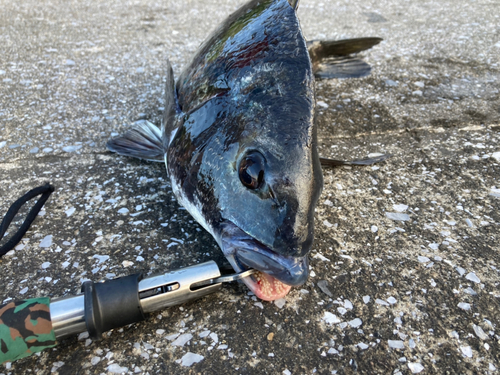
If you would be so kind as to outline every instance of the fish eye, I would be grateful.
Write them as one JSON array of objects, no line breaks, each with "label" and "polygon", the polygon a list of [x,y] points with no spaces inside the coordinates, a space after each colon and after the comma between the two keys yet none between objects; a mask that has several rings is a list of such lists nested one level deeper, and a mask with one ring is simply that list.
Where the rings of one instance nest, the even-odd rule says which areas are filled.
[{"label": "fish eye", "polygon": [[262,186],[264,179],[264,159],[263,155],[256,151],[252,151],[245,156],[241,161],[239,167],[239,176],[240,180],[244,186],[250,189],[254,190],[259,188]]}]

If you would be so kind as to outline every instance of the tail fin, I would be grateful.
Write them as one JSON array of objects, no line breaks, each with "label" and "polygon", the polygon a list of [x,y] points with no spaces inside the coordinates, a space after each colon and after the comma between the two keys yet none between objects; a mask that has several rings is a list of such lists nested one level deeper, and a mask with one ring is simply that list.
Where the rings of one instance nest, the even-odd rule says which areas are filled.
[{"label": "tail fin", "polygon": [[306,42],[313,66],[313,71],[317,78],[357,78],[369,75],[371,68],[368,64],[359,59],[355,58],[351,55],[368,49],[381,42],[381,38],[370,37],[372,38],[364,38],[350,39],[335,41],[317,41],[317,40]]},{"label": "tail fin", "polygon": [[153,124],[145,120],[142,120],[135,123],[133,127],[124,134],[118,137],[108,140],[106,147],[111,151],[121,155],[134,157],[147,160],[154,161],[163,162],[165,150],[163,148],[160,129]]}]

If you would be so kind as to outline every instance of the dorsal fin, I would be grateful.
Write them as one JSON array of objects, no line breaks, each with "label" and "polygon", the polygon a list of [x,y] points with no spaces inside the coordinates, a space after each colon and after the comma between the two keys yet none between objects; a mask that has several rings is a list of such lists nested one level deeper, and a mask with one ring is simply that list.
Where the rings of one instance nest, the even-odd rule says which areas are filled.
[{"label": "dorsal fin", "polygon": [[175,85],[175,81],[172,67],[169,61],[167,59],[167,73],[166,78],[165,97],[164,112],[161,130],[163,143],[163,147],[166,151],[170,142],[171,136],[176,127],[176,123],[175,118],[179,110],[178,107],[177,93]]}]

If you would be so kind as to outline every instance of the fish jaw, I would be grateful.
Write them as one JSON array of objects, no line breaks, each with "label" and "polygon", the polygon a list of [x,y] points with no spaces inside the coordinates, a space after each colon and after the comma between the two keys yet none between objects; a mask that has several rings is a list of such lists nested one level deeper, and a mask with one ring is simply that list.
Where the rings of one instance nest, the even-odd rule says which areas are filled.
[{"label": "fish jaw", "polygon": [[285,297],[291,289],[292,286],[298,286],[303,284],[307,280],[309,273],[308,259],[307,255],[303,257],[293,257],[281,255],[268,248],[264,245],[243,231],[233,223],[226,221],[221,226],[222,229],[218,237],[218,241],[224,254],[236,272],[241,272],[251,268],[260,271],[242,280],[253,293],[262,300],[271,301]]}]

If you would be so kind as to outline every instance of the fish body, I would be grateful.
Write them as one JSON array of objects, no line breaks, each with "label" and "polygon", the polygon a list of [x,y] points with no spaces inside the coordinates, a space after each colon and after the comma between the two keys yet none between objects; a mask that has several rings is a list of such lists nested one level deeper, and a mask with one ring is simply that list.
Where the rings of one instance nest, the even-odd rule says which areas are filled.
[{"label": "fish body", "polygon": [[200,47],[190,64],[184,69],[176,82],[168,65],[164,116],[161,130],[144,121],[121,137],[110,140],[107,145],[110,150],[126,155],[153,160],[164,160],[176,198],[215,239],[236,272],[254,267],[261,272],[243,280],[260,299],[273,300],[285,296],[291,287],[303,284],[309,275],[308,254],[312,246],[314,231],[314,211],[323,183],[314,118],[315,104],[313,63],[296,15],[296,3],[285,0],[253,0],[228,17]]}]

